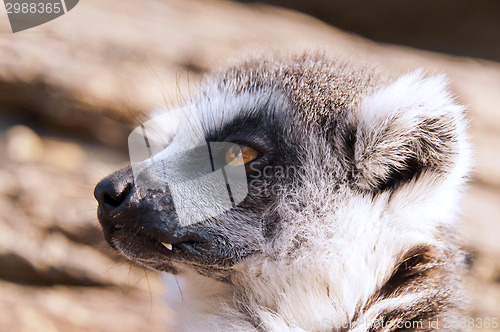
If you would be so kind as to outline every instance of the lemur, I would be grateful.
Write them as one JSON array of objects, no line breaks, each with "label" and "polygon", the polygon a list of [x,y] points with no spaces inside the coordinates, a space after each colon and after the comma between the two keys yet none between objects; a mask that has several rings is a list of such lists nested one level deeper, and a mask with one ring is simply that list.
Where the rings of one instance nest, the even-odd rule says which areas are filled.
[{"label": "lemur", "polygon": [[466,130],[465,110],[449,91],[445,76],[427,76],[420,70],[396,78],[368,65],[361,65],[322,54],[302,54],[290,56],[258,56],[207,76],[190,102],[198,114],[204,142],[229,142],[224,155],[227,166],[233,161],[244,171],[248,192],[242,200],[217,214],[192,223],[181,223],[170,186],[139,186],[131,166],[107,176],[96,186],[95,195],[99,203],[98,216],[106,239],[111,246],[132,261],[170,274],[165,284],[174,288],[166,297],[181,293],[180,303],[172,305],[176,312],[173,330],[185,331],[458,331],[462,328],[456,324],[462,316],[464,299],[461,284],[465,263],[456,231],[459,202],[470,166],[470,151]]}]

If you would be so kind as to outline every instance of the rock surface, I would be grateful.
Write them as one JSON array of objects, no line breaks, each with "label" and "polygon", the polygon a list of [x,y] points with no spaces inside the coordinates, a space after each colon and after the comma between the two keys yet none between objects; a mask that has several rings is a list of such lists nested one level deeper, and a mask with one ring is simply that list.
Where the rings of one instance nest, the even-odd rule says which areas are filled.
[{"label": "rock surface", "polygon": [[370,0],[338,0],[334,1],[316,0],[303,1],[299,0],[238,0],[247,3],[266,3],[297,10],[311,15],[338,28],[352,32],[373,40],[402,45],[438,52],[500,61],[500,9],[500,2],[493,0],[463,0],[445,1],[427,0],[411,1],[387,0],[374,2]]},{"label": "rock surface", "polygon": [[338,30],[305,15],[262,5],[249,6],[225,1],[145,0],[140,2],[85,0],[69,13],[40,27],[12,35],[5,16],[0,18],[0,278],[0,325],[7,331],[164,331],[162,320],[168,312],[158,297],[161,291],[159,276],[120,259],[103,241],[95,215],[96,204],[92,196],[93,187],[100,177],[126,164],[127,156],[123,152],[130,129],[145,110],[179,102],[192,91],[208,68],[261,50],[278,50],[282,52],[319,49],[364,61],[375,61],[388,71],[406,72],[423,66],[429,73],[446,73],[460,101],[469,106],[472,138],[475,148],[476,168],[464,205],[462,232],[467,249],[471,254],[471,270],[467,278],[473,317],[489,318],[500,317],[500,176],[498,147],[500,140],[500,63],[454,57],[394,46],[377,44]]},{"label": "rock surface", "polygon": [[[0,329],[10,331],[165,331],[164,320],[169,311],[159,299],[161,292],[160,280],[157,273],[140,268],[122,259],[107,246],[101,234],[96,217],[96,205],[92,195],[93,187],[97,181],[109,171],[124,166],[124,156],[109,149],[73,142],[63,138],[38,136],[34,131],[23,126],[16,125],[9,130],[0,130],[0,152],[3,157],[0,170],[0,317]],[[7,148],[20,140],[27,149],[33,143],[40,151],[38,160],[19,159],[17,150]]]}]

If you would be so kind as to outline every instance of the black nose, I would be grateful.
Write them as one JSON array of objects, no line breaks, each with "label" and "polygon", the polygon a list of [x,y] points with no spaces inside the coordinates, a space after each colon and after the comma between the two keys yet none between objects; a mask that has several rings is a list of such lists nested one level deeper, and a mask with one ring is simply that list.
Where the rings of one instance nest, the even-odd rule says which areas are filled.
[{"label": "black nose", "polygon": [[97,184],[94,191],[94,195],[98,202],[100,209],[104,212],[109,212],[119,210],[129,198],[133,187],[133,179],[125,174],[119,174],[122,172],[118,172],[109,177],[104,179]]}]

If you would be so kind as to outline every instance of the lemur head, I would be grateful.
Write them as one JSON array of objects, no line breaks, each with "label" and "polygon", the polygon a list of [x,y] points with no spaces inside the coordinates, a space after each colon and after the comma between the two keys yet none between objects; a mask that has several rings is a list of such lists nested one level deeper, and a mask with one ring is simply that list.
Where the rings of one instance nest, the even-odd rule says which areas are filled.
[{"label": "lemur head", "polygon": [[[264,307],[289,319],[321,319],[326,316],[338,322],[349,321],[371,309],[373,318],[395,305],[388,300],[422,287],[428,295],[436,296],[454,287],[459,271],[454,276],[447,271],[460,267],[452,237],[460,189],[468,168],[468,150],[464,130],[463,110],[447,91],[443,76],[426,78],[420,71],[392,79],[373,70],[318,55],[303,55],[287,58],[256,58],[209,77],[191,103],[196,111],[205,143],[227,142],[218,153],[225,157],[226,164],[221,168],[231,168],[231,158],[239,158],[236,164],[245,174],[248,193],[229,209],[193,223],[182,223],[169,186],[153,188],[138,186],[131,167],[113,173],[98,184],[95,191],[99,204],[98,216],[109,244],[132,260],[156,269],[181,275],[190,271],[229,285],[244,311],[257,311]],[[370,306],[381,298],[390,302],[376,310]],[[423,275],[429,284],[419,280]]]}]

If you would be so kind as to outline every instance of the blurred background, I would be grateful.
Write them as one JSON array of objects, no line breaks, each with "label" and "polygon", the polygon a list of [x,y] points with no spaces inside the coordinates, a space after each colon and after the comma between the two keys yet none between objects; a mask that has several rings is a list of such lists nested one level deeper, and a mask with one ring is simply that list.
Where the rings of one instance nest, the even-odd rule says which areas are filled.
[{"label": "blurred background", "polygon": [[232,59],[267,50],[287,52],[318,49],[363,61],[375,61],[386,70],[401,74],[420,67],[431,73],[446,73],[459,100],[468,106],[476,166],[463,206],[461,232],[468,255],[469,272],[466,279],[471,317],[500,319],[500,154],[500,2],[496,0],[415,1],[401,0],[309,0],[228,1],[216,0],[86,0],[80,2],[72,11],[44,25],[12,34],[4,6],[0,10],[0,331],[165,331],[161,322],[170,314],[160,300],[161,284],[157,273],[145,270],[119,258],[104,242],[97,221],[92,189],[100,178],[127,164],[127,136],[147,110],[178,103],[196,90],[196,85],[207,70]]}]

